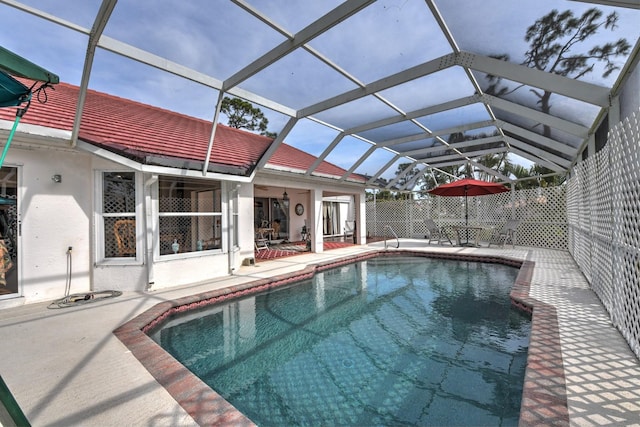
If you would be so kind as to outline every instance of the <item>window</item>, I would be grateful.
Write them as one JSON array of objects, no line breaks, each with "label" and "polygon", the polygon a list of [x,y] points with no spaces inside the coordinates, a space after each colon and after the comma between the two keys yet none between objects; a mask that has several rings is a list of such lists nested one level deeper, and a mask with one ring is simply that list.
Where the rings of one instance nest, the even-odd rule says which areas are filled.
[{"label": "window", "polygon": [[289,227],[288,208],[285,208],[284,204],[281,199],[273,198],[262,198],[256,197],[254,200],[254,228],[257,230],[267,228],[273,230],[266,233],[259,232],[259,235],[268,239],[273,242],[277,242],[283,240],[289,240]]},{"label": "window", "polygon": [[160,255],[165,255],[217,249],[222,249],[221,183],[217,181],[201,180],[179,177],[160,177],[158,181],[159,187],[159,247]]},{"label": "window", "polygon": [[104,241],[104,258],[127,257],[137,258],[138,249],[136,227],[136,205],[135,172],[102,172],[102,218]]}]

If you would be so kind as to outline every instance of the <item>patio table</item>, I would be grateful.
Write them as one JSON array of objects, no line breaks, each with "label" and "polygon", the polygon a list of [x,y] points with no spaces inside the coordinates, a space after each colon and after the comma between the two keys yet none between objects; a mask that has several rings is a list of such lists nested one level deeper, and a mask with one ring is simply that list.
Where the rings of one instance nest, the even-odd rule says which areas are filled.
[{"label": "patio table", "polygon": [[[457,246],[464,246],[479,247],[479,238],[483,231],[488,230],[486,227],[476,226],[467,226],[464,225],[460,226],[452,226],[453,230],[456,232],[457,242]],[[469,234],[473,234],[473,243],[469,243]],[[466,239],[463,243],[463,236]]]}]

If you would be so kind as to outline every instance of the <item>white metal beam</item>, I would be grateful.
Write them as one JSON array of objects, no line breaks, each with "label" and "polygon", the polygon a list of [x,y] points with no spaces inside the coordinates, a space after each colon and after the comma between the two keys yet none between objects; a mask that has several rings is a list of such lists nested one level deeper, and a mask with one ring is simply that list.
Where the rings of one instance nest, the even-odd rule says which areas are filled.
[{"label": "white metal beam", "polygon": [[202,172],[204,176],[207,173],[214,142],[221,109],[221,105],[223,101],[224,97],[224,93],[220,91],[218,97],[215,109],[212,123],[212,127],[209,138],[208,145]]},{"label": "white metal beam", "polygon": [[503,142],[504,138],[501,136],[493,136],[491,137],[483,138],[460,142],[458,143],[448,145],[450,146],[443,145],[435,146],[422,149],[418,149],[405,152],[400,153],[405,156],[418,156],[436,152],[440,151],[451,150],[456,150],[462,148],[492,143]]},{"label": "white metal beam", "polygon": [[465,131],[487,127],[496,126],[495,122],[491,120],[487,120],[485,121],[475,122],[431,132],[425,132],[387,140],[386,140],[376,144],[380,147],[391,147],[396,145],[439,137],[447,136],[453,133],[464,133]]},{"label": "white metal beam", "polygon": [[483,165],[482,164],[472,160],[470,160],[470,164],[474,166],[476,168],[478,168],[484,171],[489,174],[494,176],[506,182],[511,182],[514,181],[510,178],[504,175],[493,169],[487,167]]},{"label": "white metal beam", "polygon": [[255,170],[259,170],[263,168],[268,162],[271,157],[279,147],[286,137],[297,123],[298,119],[294,118],[290,118],[276,138],[272,142],[268,148],[258,162],[257,162]]},{"label": "white metal beam", "polygon": [[[167,59],[114,39],[104,35],[100,40],[99,47],[116,54],[150,66],[186,79],[220,91],[223,85],[222,81]],[[247,91],[240,88],[232,88],[226,93],[233,95],[291,117],[296,116],[296,110]]]},{"label": "white metal beam", "polygon": [[595,4],[599,4],[607,6],[618,7],[622,7],[636,9],[640,9],[640,0],[571,0],[571,1],[591,3]]},{"label": "white metal beam", "polygon": [[468,52],[461,52],[457,58],[457,64],[479,71],[511,80],[579,100],[602,107],[608,107],[610,89],[585,82],[513,63]]},{"label": "white metal beam", "polygon": [[410,180],[405,183],[405,185],[401,187],[401,190],[405,190],[409,189],[413,190],[413,187],[415,187],[416,181],[427,174],[424,172],[430,167],[428,166],[423,167],[425,168],[420,169],[418,173]]},{"label": "white metal beam", "polygon": [[391,159],[383,166],[368,180],[366,184],[370,185],[374,184],[377,179],[402,156],[398,155],[400,154],[397,154]]},{"label": "white metal beam", "polygon": [[90,30],[86,28],[73,23],[69,21],[63,19],[51,14],[47,13],[35,8],[31,7],[19,2],[12,0],[0,0],[0,3],[2,3],[23,11],[35,16],[49,21],[55,24],[60,25],[83,34],[88,35],[90,34]]},{"label": "white metal beam", "polygon": [[363,88],[358,88],[338,95],[315,104],[301,109],[297,112],[299,118],[310,116],[329,109],[393,87],[436,72],[454,65],[454,56],[451,54],[418,65],[389,76],[385,77],[367,85]]},{"label": "white metal beam", "polygon": [[508,151],[508,147],[503,146],[494,148],[482,150],[471,152],[466,152],[459,154],[458,153],[435,157],[418,159],[420,161],[428,162],[433,164],[437,164],[441,161],[444,161],[452,159],[459,158],[466,162],[468,159],[488,154],[499,153]]},{"label": "white metal beam", "polygon": [[339,181],[343,181],[347,179],[365,160],[376,150],[377,146],[375,145],[371,145],[367,151],[362,155],[359,158],[342,176]]},{"label": "white metal beam", "polygon": [[509,123],[503,123],[502,127],[505,131],[509,132],[536,143],[572,157],[576,156],[577,148],[564,144],[556,140],[552,139],[531,131]]},{"label": "white metal beam", "polygon": [[354,134],[394,124],[409,120],[418,118],[466,106],[481,101],[477,95],[473,95],[471,96],[462,98],[427,107],[407,113],[403,115],[394,116],[361,125],[353,128],[345,129],[345,133]]},{"label": "white metal beam", "polygon": [[84,108],[89,81],[95,55],[95,51],[99,40],[102,34],[112,12],[116,4],[117,0],[103,0],[95,18],[94,23],[90,32],[85,57],[78,98],[72,131],[71,146],[75,146],[77,142],[80,128],[82,115]]},{"label": "white metal beam", "polygon": [[583,126],[557,117],[513,102],[489,95],[485,94],[481,96],[482,101],[498,109],[524,117],[538,123],[546,125],[583,139],[587,137],[589,132],[589,128]]},{"label": "white metal beam", "polygon": [[308,42],[318,36],[355,14],[375,1],[376,0],[351,0],[341,4],[294,35],[292,39],[287,39],[279,45],[234,74],[224,81],[223,88],[225,92],[241,83],[278,60],[282,58]]},{"label": "white metal beam", "polygon": [[415,165],[419,162],[415,161],[411,163],[391,180],[386,186],[385,188],[389,189],[390,188],[394,186],[398,181],[406,176],[415,166]]},{"label": "white metal beam", "polygon": [[526,151],[520,149],[516,147],[512,146],[511,148],[511,152],[531,161],[536,164],[546,167],[548,169],[558,172],[566,172],[567,169],[560,166],[552,162],[546,160],[538,156],[532,154]]},{"label": "white metal beam", "polygon": [[448,162],[433,164],[431,164],[431,167],[436,169],[451,166],[465,164],[469,162],[468,160],[463,158],[460,158],[455,160]]},{"label": "white metal beam", "polygon": [[511,149],[518,148],[532,154],[532,155],[537,156],[538,159],[545,160],[555,164],[561,167],[565,170],[571,165],[571,161],[561,157],[548,152],[539,148],[533,146],[523,141],[507,136],[506,138],[511,146]]},{"label": "white metal beam", "polygon": [[342,140],[346,136],[345,133],[341,132],[334,139],[316,159],[307,171],[305,175],[310,176],[324,160],[331,152]]},{"label": "white metal beam", "polygon": [[[454,53],[459,54],[461,51],[441,13],[433,0],[425,0],[426,3],[452,49]],[[467,67],[463,67],[465,73],[471,84],[474,88],[476,94],[482,94],[483,91],[471,70]],[[484,104],[485,109],[492,120],[496,119],[495,115],[491,108],[488,104]]]},{"label": "white metal beam", "polygon": [[[243,0],[233,0],[231,1],[264,23],[290,40],[294,40],[294,35],[278,24],[264,15],[252,5]],[[365,87],[365,84],[337,64],[325,55],[324,55],[306,43],[302,48],[350,81],[360,87]],[[394,110],[401,114],[405,114],[398,107],[383,97],[379,94],[374,94],[373,96]]]}]

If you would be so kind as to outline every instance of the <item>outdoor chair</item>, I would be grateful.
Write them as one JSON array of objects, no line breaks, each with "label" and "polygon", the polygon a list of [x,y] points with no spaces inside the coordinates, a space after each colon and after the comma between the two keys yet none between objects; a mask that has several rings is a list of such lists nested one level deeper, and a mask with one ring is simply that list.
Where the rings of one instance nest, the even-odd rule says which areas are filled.
[{"label": "outdoor chair", "polygon": [[433,219],[425,219],[425,224],[427,229],[428,235],[428,241],[429,245],[432,241],[436,241],[439,245],[444,242],[447,242],[453,246],[453,244],[450,238],[445,231],[436,224]]},{"label": "outdoor chair", "polygon": [[256,239],[254,245],[255,243],[255,249],[256,251],[267,250],[269,249],[266,239]]},{"label": "outdoor chair", "polygon": [[355,231],[355,221],[345,221],[344,236],[345,239],[350,236],[353,236]]},{"label": "outdoor chair", "polygon": [[256,236],[254,243],[255,249],[256,251],[267,250],[269,249],[268,245],[269,239],[266,238],[262,232],[258,232],[257,231]]},{"label": "outdoor chair", "polygon": [[508,220],[502,228],[494,230],[489,239],[489,248],[491,244],[500,245],[502,248],[509,241],[514,249],[515,246],[515,236],[517,228],[521,221],[519,220]]}]

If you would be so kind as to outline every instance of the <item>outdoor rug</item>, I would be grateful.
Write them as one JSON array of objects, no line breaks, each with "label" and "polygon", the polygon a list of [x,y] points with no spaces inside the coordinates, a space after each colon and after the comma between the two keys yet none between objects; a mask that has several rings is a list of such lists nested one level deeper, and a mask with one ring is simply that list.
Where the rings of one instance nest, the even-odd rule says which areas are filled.
[{"label": "outdoor rug", "polygon": [[353,246],[353,243],[343,242],[332,242],[328,241],[323,243],[323,246],[324,250],[328,250],[342,248],[346,247]]},{"label": "outdoor rug", "polygon": [[[255,257],[256,261],[265,260],[269,260],[296,255],[307,252],[306,245],[304,242],[293,242],[288,244],[284,244],[272,245],[266,250],[255,251]],[[353,243],[339,242],[324,242],[323,245],[324,250],[328,250],[351,246],[353,246]]]},{"label": "outdoor rug", "polygon": [[268,260],[278,258],[291,256],[307,252],[305,243],[292,243],[288,244],[281,244],[270,246],[267,250],[263,250],[255,251],[255,257],[256,261],[264,260]]}]

